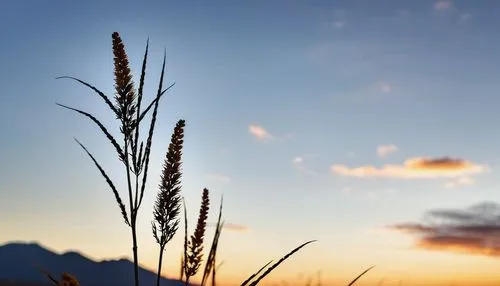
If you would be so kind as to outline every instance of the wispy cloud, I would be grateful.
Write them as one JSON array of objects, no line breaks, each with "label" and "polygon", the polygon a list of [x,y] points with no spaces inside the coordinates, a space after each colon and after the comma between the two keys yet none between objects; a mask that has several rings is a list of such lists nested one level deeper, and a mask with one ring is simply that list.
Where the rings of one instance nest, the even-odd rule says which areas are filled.
[{"label": "wispy cloud", "polygon": [[390,93],[393,89],[393,86],[390,84],[386,82],[380,82],[376,84],[377,88],[378,88],[379,92],[386,94]]},{"label": "wispy cloud", "polygon": [[350,194],[354,192],[354,189],[351,187],[345,187],[341,189],[341,192],[346,194]]},{"label": "wispy cloud", "polygon": [[307,166],[305,162],[306,158],[310,158],[315,156],[313,155],[308,155],[304,156],[297,156],[292,159],[292,164],[299,170],[307,174],[315,176],[319,176],[319,173],[318,173],[310,168],[311,167]]},{"label": "wispy cloud", "polygon": [[441,11],[451,9],[453,5],[452,1],[448,0],[439,0],[435,2],[433,6],[435,10]]},{"label": "wispy cloud", "polygon": [[466,254],[488,256],[500,257],[500,205],[493,202],[485,202],[473,206],[464,210],[434,210],[426,212],[427,223],[405,223],[392,225],[387,228],[417,237],[415,246],[422,249]]},{"label": "wispy cloud", "polygon": [[460,16],[460,21],[464,22],[470,19],[473,16],[469,13],[465,12],[466,13],[462,13]]},{"label": "wispy cloud", "polygon": [[332,23],[333,27],[337,29],[341,29],[345,27],[346,23],[345,22],[341,20],[336,20],[338,21],[335,21]]},{"label": "wispy cloud", "polygon": [[248,130],[248,132],[258,139],[261,140],[271,139],[275,137],[274,136],[261,126],[251,124],[253,125],[249,125]]},{"label": "wispy cloud", "polygon": [[[337,93],[331,100],[336,101],[347,102],[357,104],[375,103],[385,102],[388,100],[400,100],[403,98],[395,93],[396,87],[392,84],[388,82],[384,81],[380,81],[376,82],[369,82],[364,85],[360,85],[352,88],[341,93]],[[351,49],[360,49],[355,47],[354,47]]]},{"label": "wispy cloud", "polygon": [[[246,232],[251,231],[251,228],[247,226],[238,224],[230,223],[224,223],[223,228],[224,230],[234,232]],[[207,225],[211,227],[215,227],[216,225],[216,223],[208,223]]]},{"label": "wispy cloud", "polygon": [[377,155],[382,158],[387,156],[390,154],[395,152],[399,150],[399,149],[396,145],[392,144],[388,144],[390,145],[382,145],[377,147]]},{"label": "wispy cloud", "polygon": [[279,134],[277,135],[268,131],[267,129],[262,126],[254,124],[252,124],[248,126],[248,132],[256,138],[257,140],[262,141],[270,141],[268,140],[277,141],[284,141],[292,139],[296,137],[296,133],[291,133]]},{"label": "wispy cloud", "polygon": [[473,185],[474,183],[474,179],[468,176],[462,176],[464,177],[460,177],[455,180],[446,182],[444,185],[445,188],[450,189],[454,189],[458,187],[465,186]]},{"label": "wispy cloud", "polygon": [[230,230],[228,231],[241,232],[247,232],[251,230],[249,227],[243,225],[230,223],[225,223],[223,227],[223,229]]},{"label": "wispy cloud", "polygon": [[230,183],[231,181],[230,177],[229,177],[225,175],[213,173],[208,175],[207,174],[207,178],[212,181],[217,182],[226,183]]},{"label": "wispy cloud", "polygon": [[364,196],[365,199],[370,200],[378,200],[379,198],[378,194],[374,191],[367,191]]},{"label": "wispy cloud", "polygon": [[401,9],[397,11],[397,16],[403,18],[407,18],[410,14],[409,10],[405,9]]},{"label": "wispy cloud", "polygon": [[397,193],[397,190],[395,189],[386,189],[383,191],[387,194],[393,194]]},{"label": "wispy cloud", "polygon": [[384,178],[416,179],[421,178],[452,178],[481,173],[487,170],[487,166],[480,165],[466,160],[447,157],[431,158],[421,158],[420,157],[407,159],[402,165],[396,165],[388,164],[378,168],[369,165],[352,168],[345,165],[337,164],[330,167],[331,172],[344,176],[363,178],[375,177]]}]

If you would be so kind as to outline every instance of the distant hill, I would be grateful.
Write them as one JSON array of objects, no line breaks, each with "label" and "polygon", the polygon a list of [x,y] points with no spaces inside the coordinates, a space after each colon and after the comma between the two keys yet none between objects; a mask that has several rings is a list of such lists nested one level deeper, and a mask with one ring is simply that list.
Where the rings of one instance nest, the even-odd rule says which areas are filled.
[{"label": "distant hill", "polygon": [[[82,286],[134,286],[133,267],[133,262],[126,259],[115,260],[97,261],[92,260],[76,252],[68,252],[61,254],[55,253],[36,243],[17,243],[0,244],[0,286],[14,286],[50,285],[48,279],[35,267],[38,265],[58,279],[63,272],[67,272],[76,276]],[[156,274],[140,267],[139,274],[141,285],[156,285]],[[172,279],[162,278],[161,285],[166,286],[180,286],[184,284],[179,281]]]}]

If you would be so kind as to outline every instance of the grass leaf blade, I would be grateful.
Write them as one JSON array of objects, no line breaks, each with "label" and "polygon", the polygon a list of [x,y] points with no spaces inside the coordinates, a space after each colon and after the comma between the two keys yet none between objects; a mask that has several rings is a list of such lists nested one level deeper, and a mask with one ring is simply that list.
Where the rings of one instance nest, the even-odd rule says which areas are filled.
[{"label": "grass leaf blade", "polygon": [[[154,132],[158,107],[159,103],[159,100],[156,100],[155,103],[151,121],[145,148],[144,155],[144,165],[141,163],[144,167],[144,173],[140,193],[140,197],[139,202],[136,206],[136,210],[140,207],[144,193],[145,188],[147,179],[150,152],[151,152],[152,139]],[[162,89],[165,70],[166,58],[166,51],[164,55],[159,85],[157,98],[159,99],[160,93]],[[136,123],[139,124],[139,122]]]},{"label": "grass leaf blade", "polygon": [[75,108],[70,107],[57,103],[56,102],[57,105],[67,109],[72,110],[81,114],[87,117],[97,124],[101,130],[106,136],[110,141],[115,148],[119,155],[119,157],[122,161],[125,157],[125,154],[120,146],[114,138],[104,126],[101,122],[92,115],[88,113]]},{"label": "grass leaf blade", "polygon": [[92,154],[88,151],[86,147],[75,138],[74,139],[84,150],[92,160],[101,173],[112,190],[114,194],[116,200],[120,208],[121,212],[126,224],[130,226],[130,222],[129,222],[127,213],[124,205],[115,186],[109,177],[100,165],[96,160]]},{"label": "grass leaf blade", "polygon": [[207,259],[204,270],[202,279],[201,286],[204,286],[207,281],[213,267],[214,269],[215,267],[215,260],[217,248],[219,240],[223,225],[223,222],[221,221],[222,217],[223,197],[221,197],[221,201],[219,211],[218,220],[216,226],[216,230],[213,239],[211,247]]},{"label": "grass leaf blade", "polygon": [[307,242],[306,242],[296,248],[283,257],[277,262],[269,268],[260,276],[256,280],[249,284],[250,286],[254,286],[258,284],[258,282],[270,273],[279,265],[287,259],[292,255],[308,244],[309,244],[316,241],[317,240],[312,240]]},{"label": "grass leaf blade", "polygon": [[[140,112],[143,94],[143,90],[145,75],[147,59],[148,54],[149,42],[149,38],[148,38],[145,52],[142,65],[140,80],[138,91],[137,100],[135,127],[135,132],[133,148],[132,153],[134,169],[135,173],[138,174],[140,170],[140,157],[137,156],[138,151],[139,131],[140,124],[139,123]],[[137,199],[137,194],[136,197]]]},{"label": "grass leaf blade", "polygon": [[77,81],[86,86],[90,88],[98,94],[106,103],[115,114],[118,115],[118,112],[116,108],[105,94],[99,90],[95,87],[86,82],[74,77],[68,76],[59,76],[61,77],[56,77],[56,79],[71,79]]},{"label": "grass leaf blade", "polygon": [[375,267],[375,265],[374,265],[370,267],[364,271],[360,274],[347,285],[350,286],[351,286],[359,279],[369,271]]},{"label": "grass leaf blade", "polygon": [[154,106],[153,105],[157,103],[164,94],[167,91],[175,85],[175,82],[169,86],[169,87],[162,91],[163,92],[158,93],[157,97],[153,100],[141,114],[139,118],[138,122],[142,121],[142,120],[150,109]]},{"label": "grass leaf blade", "polygon": [[256,273],[253,274],[242,283],[241,286],[245,286],[255,277],[270,264],[273,262],[272,260],[270,261],[259,269]]}]

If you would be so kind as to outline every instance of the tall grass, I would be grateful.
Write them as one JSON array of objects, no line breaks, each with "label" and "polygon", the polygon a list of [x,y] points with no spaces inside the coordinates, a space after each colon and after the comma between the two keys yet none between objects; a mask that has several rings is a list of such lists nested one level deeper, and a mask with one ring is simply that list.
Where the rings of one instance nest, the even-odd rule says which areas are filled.
[{"label": "tall grass", "polygon": [[[116,31],[112,35],[112,46],[114,58],[114,82],[115,92],[114,103],[102,92],[91,84],[72,76],[62,76],[57,79],[71,79],[89,88],[101,98],[120,123],[120,140],[116,139],[96,116],[82,110],[57,103],[61,107],[75,112],[85,117],[95,124],[113,146],[124,169],[126,180],[127,208],[115,184],[90,151],[79,141],[75,138],[76,141],[89,157],[107,183],[113,194],[125,223],[131,229],[135,286],[139,286],[137,235],[137,217],[143,198],[147,181],[151,150],[160,99],[174,84],[164,88],[164,82],[166,56],[164,51],[161,73],[156,95],[143,109],[143,91],[149,47],[149,39],[146,44],[138,88],[136,92],[123,40]],[[159,189],[153,209],[152,233],[155,240],[159,245],[159,254],[156,285],[160,284],[163,255],[166,245],[175,235],[179,227],[181,202],[182,152],[185,121],[180,119],[175,126],[164,162],[160,180]],[[204,240],[210,200],[208,188],[203,188],[202,200],[198,219],[194,233],[188,239],[186,207],[184,203],[184,246],[181,265],[181,278],[188,286],[190,281],[198,272],[203,260]],[[201,284],[206,286],[211,276],[211,284],[216,286],[216,256],[219,240],[224,224],[222,218],[222,199],[214,236],[205,265]],[[300,249],[314,241],[308,241],[293,250],[258,276],[259,271],[244,281],[242,285],[256,285],[279,265]],[[151,110],[152,112],[145,136],[141,133],[145,118]],[[58,282],[52,276],[48,276],[54,282]],[[78,280],[71,276],[73,283]],[[69,279],[66,275],[62,279]]]}]

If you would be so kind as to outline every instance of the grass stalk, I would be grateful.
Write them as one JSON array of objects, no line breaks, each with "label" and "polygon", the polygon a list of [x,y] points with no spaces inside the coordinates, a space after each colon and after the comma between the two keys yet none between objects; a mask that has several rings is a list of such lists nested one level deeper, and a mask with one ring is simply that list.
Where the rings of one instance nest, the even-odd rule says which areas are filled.
[{"label": "grass stalk", "polygon": [[[97,118],[89,113],[57,103],[61,107],[74,111],[88,118],[97,125],[114,147],[120,160],[124,164],[126,175],[128,200],[129,204],[128,213],[115,185],[95,158],[78,140],[77,142],[92,160],[112,190],[126,224],[131,228],[133,258],[134,262],[134,278],[135,286],[140,286],[139,275],[137,229],[137,219],[138,211],[142,201],[147,180],[147,174],[149,163],[149,159],[159,102],[160,99],[174,84],[163,90],[163,80],[165,72],[165,53],[164,55],[158,91],[153,101],[141,112],[141,106],[146,66],[149,44],[149,39],[147,42],[142,67],[138,92],[136,96],[128,59],[122,39],[118,33],[114,31],[112,38],[114,60],[115,104],[102,92],[92,85],[75,77],[63,76],[58,78],[72,79],[89,88],[101,97],[120,122],[120,131],[122,135],[123,147],[119,145],[117,140]],[[140,138],[139,127],[141,121],[153,106],[153,112],[146,143],[144,149],[144,142],[139,142]]]}]

